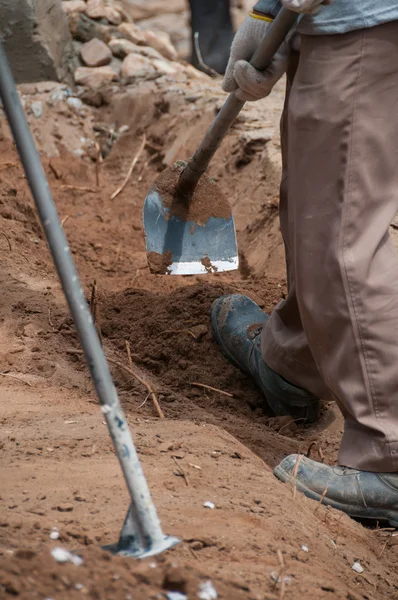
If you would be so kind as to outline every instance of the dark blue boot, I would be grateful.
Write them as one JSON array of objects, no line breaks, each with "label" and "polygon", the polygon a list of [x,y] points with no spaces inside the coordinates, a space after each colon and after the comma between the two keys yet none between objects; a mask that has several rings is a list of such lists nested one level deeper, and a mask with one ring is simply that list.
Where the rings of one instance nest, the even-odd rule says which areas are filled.
[{"label": "dark blue boot", "polygon": [[289,383],[282,377],[270,368],[263,360],[260,343],[260,335],[268,317],[253,300],[243,295],[234,294],[221,297],[214,301],[211,311],[211,317],[214,335],[224,354],[232,363],[242,371],[252,377],[264,395],[267,406],[276,416],[290,415],[295,419],[304,422],[313,422],[318,419],[320,410],[320,400],[308,392]]}]

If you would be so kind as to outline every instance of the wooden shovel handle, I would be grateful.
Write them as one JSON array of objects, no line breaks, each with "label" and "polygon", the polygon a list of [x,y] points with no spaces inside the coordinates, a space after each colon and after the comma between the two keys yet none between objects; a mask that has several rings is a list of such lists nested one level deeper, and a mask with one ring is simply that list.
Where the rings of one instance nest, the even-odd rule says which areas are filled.
[{"label": "wooden shovel handle", "polygon": [[[209,128],[204,138],[182,173],[177,184],[177,194],[182,197],[190,198],[200,178],[207,168],[211,160],[245,103],[236,98],[234,91],[229,96],[212,124]],[[286,9],[281,9],[277,16],[250,62],[256,69],[263,71],[268,67],[276,53],[297,21],[299,15]]]}]

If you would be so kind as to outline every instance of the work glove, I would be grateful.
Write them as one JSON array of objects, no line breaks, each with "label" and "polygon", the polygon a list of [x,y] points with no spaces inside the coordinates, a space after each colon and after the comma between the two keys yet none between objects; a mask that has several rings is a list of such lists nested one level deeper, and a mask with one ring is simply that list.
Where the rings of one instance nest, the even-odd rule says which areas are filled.
[{"label": "work glove", "polygon": [[327,5],[332,4],[333,0],[281,0],[283,6],[288,9],[295,12],[300,13],[315,14],[319,9],[322,4]]},{"label": "work glove", "polygon": [[272,23],[272,18],[251,13],[243,22],[236,34],[232,44],[230,56],[222,86],[223,90],[227,92],[232,92],[236,90],[236,97],[243,101],[256,101],[269,95],[273,87],[286,71],[289,57],[289,44],[285,42],[274,57],[269,67],[264,71],[258,71],[248,62],[256,51]]}]

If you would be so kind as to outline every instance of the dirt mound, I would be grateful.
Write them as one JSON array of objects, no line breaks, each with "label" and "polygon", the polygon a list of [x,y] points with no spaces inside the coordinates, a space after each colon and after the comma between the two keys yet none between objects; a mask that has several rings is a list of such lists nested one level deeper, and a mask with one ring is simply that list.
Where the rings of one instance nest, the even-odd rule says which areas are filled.
[{"label": "dirt mound", "polygon": [[[213,339],[210,324],[210,304],[218,297],[227,293],[235,293],[237,289],[229,285],[202,283],[176,290],[169,295],[130,289],[114,296],[108,296],[103,310],[102,330],[106,338],[116,343],[128,339],[131,345],[134,360],[156,376],[161,382],[162,387],[167,388],[172,392],[179,392],[200,402],[203,392],[193,387],[192,383],[197,382],[211,385],[227,392],[233,392],[234,399],[245,398],[253,408],[262,404],[254,385],[225,359]],[[217,401],[228,402],[220,394]],[[172,402],[173,396],[168,396],[168,402]],[[247,409],[246,402],[240,403]]]}]

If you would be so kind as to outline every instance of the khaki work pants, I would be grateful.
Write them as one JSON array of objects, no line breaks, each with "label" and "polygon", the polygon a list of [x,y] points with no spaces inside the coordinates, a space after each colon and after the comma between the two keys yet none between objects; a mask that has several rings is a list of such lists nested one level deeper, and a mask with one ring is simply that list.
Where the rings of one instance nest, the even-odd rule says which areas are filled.
[{"label": "khaki work pants", "polygon": [[398,208],[398,20],[387,24],[342,35],[320,36],[303,36],[300,58],[292,57],[285,109],[282,124],[284,171],[281,189],[280,222],[286,249],[289,296],[276,307],[262,335],[262,349],[265,362],[290,382],[324,399],[334,398],[345,416],[345,429],[339,453],[339,464],[359,469],[380,472],[398,472],[398,254],[389,237],[389,226]]}]

